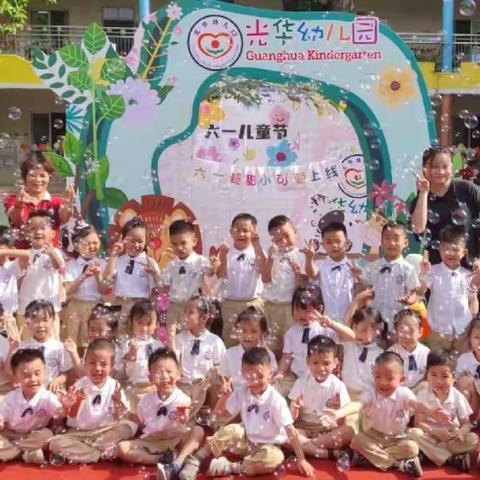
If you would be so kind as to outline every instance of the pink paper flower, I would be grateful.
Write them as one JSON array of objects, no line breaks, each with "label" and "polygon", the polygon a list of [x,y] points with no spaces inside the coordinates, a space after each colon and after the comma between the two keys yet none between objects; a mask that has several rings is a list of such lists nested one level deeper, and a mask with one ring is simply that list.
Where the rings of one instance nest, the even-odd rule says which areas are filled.
[{"label": "pink paper flower", "polygon": [[174,2],[171,2],[166,9],[167,17],[172,20],[179,20],[182,16],[182,8],[178,6],[178,4]]},{"label": "pink paper flower", "polygon": [[403,213],[408,213],[408,210],[406,202],[404,200],[397,197],[395,200],[394,208],[397,215],[399,215]]},{"label": "pink paper flower", "polygon": [[373,183],[372,186],[373,190],[370,194],[369,197],[375,201],[375,207],[378,208],[382,206],[384,202],[388,201],[389,202],[393,202],[394,198],[392,194],[396,184],[390,184],[385,180],[383,180],[380,185]]}]

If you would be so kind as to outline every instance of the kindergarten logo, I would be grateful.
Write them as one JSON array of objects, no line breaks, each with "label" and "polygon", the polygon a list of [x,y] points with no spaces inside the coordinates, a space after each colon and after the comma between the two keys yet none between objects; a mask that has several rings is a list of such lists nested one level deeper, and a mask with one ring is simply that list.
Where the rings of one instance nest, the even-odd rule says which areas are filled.
[{"label": "kindergarten logo", "polygon": [[242,35],[237,25],[231,20],[226,17],[219,15],[210,15],[204,17],[196,22],[192,27],[189,33],[188,40],[189,53],[195,62],[202,67],[208,70],[220,70],[230,67],[238,61],[243,49],[243,40]]}]

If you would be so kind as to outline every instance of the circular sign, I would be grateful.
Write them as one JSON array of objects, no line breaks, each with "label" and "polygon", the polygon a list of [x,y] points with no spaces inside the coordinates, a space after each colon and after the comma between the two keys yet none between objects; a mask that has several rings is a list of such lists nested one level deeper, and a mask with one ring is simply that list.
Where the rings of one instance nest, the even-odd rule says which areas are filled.
[{"label": "circular sign", "polygon": [[198,20],[191,28],[188,37],[188,46],[190,55],[197,64],[208,70],[221,70],[229,67],[233,65],[238,61],[243,49],[243,38],[239,28],[234,22],[225,16],[217,15],[209,15]]}]

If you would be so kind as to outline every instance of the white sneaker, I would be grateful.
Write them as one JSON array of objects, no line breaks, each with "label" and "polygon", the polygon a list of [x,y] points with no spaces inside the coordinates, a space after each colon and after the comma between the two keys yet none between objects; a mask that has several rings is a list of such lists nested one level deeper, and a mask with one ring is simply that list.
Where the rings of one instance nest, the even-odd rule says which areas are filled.
[{"label": "white sneaker", "polygon": [[215,458],[211,461],[207,474],[208,477],[223,477],[228,476],[232,474],[232,464],[227,458],[223,457]]},{"label": "white sneaker", "polygon": [[25,463],[34,464],[40,465],[45,463],[45,459],[44,454],[42,449],[39,449],[35,450],[25,451],[22,456],[22,458]]}]

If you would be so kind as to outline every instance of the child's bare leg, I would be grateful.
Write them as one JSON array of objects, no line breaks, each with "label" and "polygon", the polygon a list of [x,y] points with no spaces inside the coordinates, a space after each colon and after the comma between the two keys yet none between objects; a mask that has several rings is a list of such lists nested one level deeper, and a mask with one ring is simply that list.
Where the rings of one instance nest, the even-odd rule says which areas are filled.
[{"label": "child's bare leg", "polygon": [[479,395],[475,387],[475,381],[473,377],[467,376],[463,376],[457,380],[456,384],[456,388],[462,393],[463,393],[470,405],[473,411],[473,419],[480,419],[480,400]]},{"label": "child's bare leg", "polygon": [[303,443],[302,441],[302,449],[306,455],[318,458],[328,458],[328,450],[333,450],[343,448],[349,444],[355,433],[351,427],[343,425],[329,432],[319,435],[315,438]]},{"label": "child's bare leg", "polygon": [[158,454],[151,454],[139,447],[135,447],[135,443],[131,441],[121,441],[118,446],[118,457],[123,460],[130,463],[150,465],[156,465],[158,460]]},{"label": "child's bare leg", "polygon": [[199,447],[204,437],[204,432],[202,428],[198,426],[194,426],[185,436],[180,447],[179,452],[175,461],[176,464],[181,465],[184,463],[186,457],[196,451]]}]

